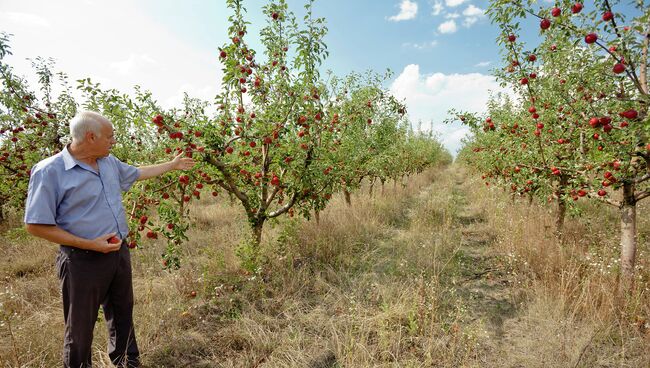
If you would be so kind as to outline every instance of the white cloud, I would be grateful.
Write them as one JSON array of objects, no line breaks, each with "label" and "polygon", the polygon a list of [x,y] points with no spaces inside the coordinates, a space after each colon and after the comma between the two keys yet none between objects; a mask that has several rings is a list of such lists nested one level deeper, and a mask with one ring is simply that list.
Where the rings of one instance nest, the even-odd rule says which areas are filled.
[{"label": "white cloud", "polygon": [[485,17],[484,10],[477,7],[471,4],[461,13],[465,16],[462,25],[468,28],[475,24],[479,19]]},{"label": "white cloud", "polygon": [[439,1],[435,1],[434,5],[433,6],[432,15],[434,16],[438,16],[443,10],[443,4]]},{"label": "white cloud", "polygon": [[438,42],[435,40],[432,41],[419,43],[415,43],[407,42],[402,44],[403,48],[404,47],[414,48],[420,50],[430,48],[437,46]]},{"label": "white cloud", "polygon": [[436,73],[428,75],[422,74],[418,65],[412,64],[406,66],[398,77],[392,82],[390,90],[398,98],[404,100],[412,122],[423,121],[423,127],[426,128],[429,121],[433,121],[433,131],[439,133],[442,142],[452,153],[457,151],[460,147],[460,140],[469,132],[467,128],[457,123],[447,125],[442,123],[447,117],[448,110],[452,108],[460,110],[481,113],[486,112],[486,105],[490,90],[494,93],[503,92],[513,95],[513,92],[501,88],[494,77],[480,73],[460,74],[448,74]]},{"label": "white cloud", "polygon": [[460,14],[459,14],[455,12],[453,13],[449,13],[445,14],[445,18],[448,19],[455,19],[460,17]]},{"label": "white cloud", "polygon": [[457,31],[457,27],[456,22],[452,19],[443,23],[438,26],[438,31],[441,33],[445,34],[449,33],[453,33]]},{"label": "white cloud", "polygon": [[[191,97],[195,93],[212,101],[213,91],[221,90],[222,68],[215,48],[208,49],[181,37],[159,19],[153,16],[140,4],[129,0],[93,1],[66,0],[46,1],[2,0],[0,4],[0,22],[7,32],[15,35],[9,41],[13,54],[6,59],[17,74],[27,77],[29,84],[36,88],[36,78],[28,58],[51,57],[57,62],[53,70],[68,73],[72,88],[76,86],[75,80],[89,77],[95,82],[101,82],[103,88],[114,88],[124,93],[133,93],[133,85],[138,84],[145,90],[150,90],[154,98],[164,104],[179,100],[180,90],[187,87]],[[25,14],[30,16],[7,15],[12,13]],[[213,90],[208,92],[207,86],[212,86]]]},{"label": "white cloud", "polygon": [[128,58],[124,61],[114,62],[109,64],[109,68],[113,69],[118,73],[122,75],[133,75],[139,70],[145,69],[157,64],[158,63],[147,54],[130,54]]},{"label": "white cloud", "polygon": [[446,5],[449,7],[455,7],[460,5],[464,3],[469,0],[445,0]]},{"label": "white cloud", "polygon": [[478,21],[478,18],[476,17],[468,17],[464,19],[462,23],[464,27],[469,28]]},{"label": "white cloud", "polygon": [[416,16],[418,9],[418,4],[409,0],[403,0],[400,4],[400,10],[399,14],[389,17],[388,16],[388,20],[393,21],[399,21],[412,19]]},{"label": "white cloud", "polygon": [[492,64],[491,63],[490,61],[483,61],[481,62],[480,62],[474,65],[474,67],[486,67]]},{"label": "white cloud", "polygon": [[[218,92],[216,86],[212,85],[208,85],[198,86],[191,83],[185,83],[180,86],[175,95],[171,96],[164,100],[161,104],[165,107],[171,108],[172,107],[177,107],[181,106],[184,98],[186,92],[190,98],[198,98],[207,101],[213,101]],[[214,109],[214,105],[212,108],[208,108],[210,111]]]},{"label": "white cloud", "polygon": [[470,4],[463,12],[462,14],[467,17],[480,17],[484,16],[484,10],[477,7],[472,4]]},{"label": "white cloud", "polygon": [[45,18],[33,13],[13,12],[0,12],[0,21],[5,24],[7,23],[11,23],[29,27],[40,27],[45,28],[51,25],[49,21]]}]

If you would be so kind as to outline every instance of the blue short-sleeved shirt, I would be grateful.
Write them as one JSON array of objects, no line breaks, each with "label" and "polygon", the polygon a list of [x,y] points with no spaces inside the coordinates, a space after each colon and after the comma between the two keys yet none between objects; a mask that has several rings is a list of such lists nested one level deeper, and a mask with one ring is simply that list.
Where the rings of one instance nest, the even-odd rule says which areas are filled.
[{"label": "blue short-sleeved shirt", "polygon": [[121,193],[128,190],[140,175],[140,170],[119,160],[111,155],[97,160],[99,171],[95,171],[90,165],[74,159],[66,147],[61,152],[38,163],[32,168],[26,203],[24,222],[30,224],[41,224],[56,225],[74,235],[87,239],[92,239],[115,231],[122,240],[129,232]]}]

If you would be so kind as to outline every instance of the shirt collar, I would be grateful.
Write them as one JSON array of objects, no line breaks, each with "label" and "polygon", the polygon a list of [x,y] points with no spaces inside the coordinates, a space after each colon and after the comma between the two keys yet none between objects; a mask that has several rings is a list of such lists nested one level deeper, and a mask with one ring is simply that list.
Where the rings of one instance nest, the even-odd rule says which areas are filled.
[{"label": "shirt collar", "polygon": [[[62,155],[64,162],[64,167],[67,172],[69,170],[77,166],[94,173],[98,175],[98,171],[94,169],[89,165],[85,163],[74,158],[68,150],[69,144],[64,147],[62,151]],[[97,164],[100,165],[104,158],[97,158]]]},{"label": "shirt collar", "polygon": [[62,151],[62,156],[64,163],[64,167],[66,171],[71,169],[75,166],[80,164],[78,163],[70,153],[68,150],[68,146],[66,145]]}]

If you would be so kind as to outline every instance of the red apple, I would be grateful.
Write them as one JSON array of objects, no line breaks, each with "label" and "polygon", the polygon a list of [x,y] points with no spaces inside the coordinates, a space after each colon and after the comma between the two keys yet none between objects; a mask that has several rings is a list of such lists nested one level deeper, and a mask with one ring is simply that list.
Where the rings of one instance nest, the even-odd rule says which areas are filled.
[{"label": "red apple", "polygon": [[571,10],[573,14],[576,14],[580,12],[583,8],[583,4],[579,3],[575,3],[572,7]]},{"label": "red apple", "polygon": [[636,110],[632,109],[628,110],[627,110],[619,114],[621,115],[621,116],[631,120],[634,120],[638,118],[638,113]]},{"label": "red apple", "polygon": [[163,117],[159,114],[152,119],[152,121],[153,123],[158,126],[162,126],[163,124]]},{"label": "red apple", "polygon": [[540,25],[541,29],[544,30],[548,29],[551,25],[551,21],[545,18],[541,20]]},{"label": "red apple", "polygon": [[595,33],[590,33],[585,36],[585,42],[588,44],[592,44],[596,42],[598,38],[597,34]]},{"label": "red apple", "polygon": [[555,17],[559,17],[561,14],[561,9],[557,7],[554,7],[551,11],[552,16]]}]

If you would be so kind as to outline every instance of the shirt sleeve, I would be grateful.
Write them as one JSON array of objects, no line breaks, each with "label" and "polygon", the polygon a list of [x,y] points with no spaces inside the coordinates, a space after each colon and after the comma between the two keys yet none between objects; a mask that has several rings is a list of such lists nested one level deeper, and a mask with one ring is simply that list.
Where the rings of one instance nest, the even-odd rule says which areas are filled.
[{"label": "shirt sleeve", "polygon": [[119,179],[121,190],[125,192],[128,191],[139,177],[140,175],[140,169],[133,166],[125,163],[116,158],[114,158],[116,166],[118,171]]},{"label": "shirt sleeve", "polygon": [[27,200],[26,201],[24,221],[27,224],[39,224],[56,225],[56,212],[58,200],[57,187],[57,181],[52,172],[46,169],[33,170],[29,180]]}]

